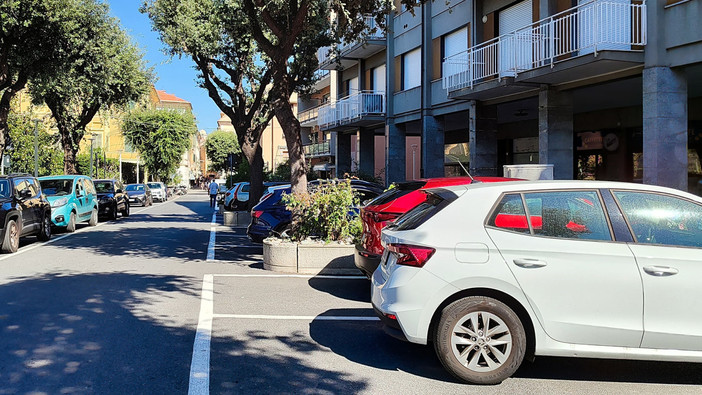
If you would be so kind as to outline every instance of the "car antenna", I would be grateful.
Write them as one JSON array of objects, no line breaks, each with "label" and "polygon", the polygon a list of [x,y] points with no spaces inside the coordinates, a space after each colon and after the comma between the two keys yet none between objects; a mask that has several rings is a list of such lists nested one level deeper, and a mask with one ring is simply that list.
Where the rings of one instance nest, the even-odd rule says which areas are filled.
[{"label": "car antenna", "polygon": [[470,179],[471,179],[472,183],[481,183],[481,181],[474,179],[467,169],[466,169],[457,156],[449,154],[448,154],[445,156],[456,160],[459,165],[464,171]]}]

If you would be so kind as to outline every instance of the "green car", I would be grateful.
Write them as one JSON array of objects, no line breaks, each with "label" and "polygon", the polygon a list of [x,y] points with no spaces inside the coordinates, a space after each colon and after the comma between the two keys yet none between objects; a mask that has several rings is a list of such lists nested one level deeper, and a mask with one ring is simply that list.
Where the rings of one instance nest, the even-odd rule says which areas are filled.
[{"label": "green car", "polygon": [[80,175],[62,175],[56,176],[39,177],[39,180],[42,190],[51,205],[52,222],[54,226],[65,228],[69,232],[75,232],[77,222],[88,222],[90,226],[95,226],[98,222],[98,205],[97,194],[93,182],[89,177]]}]

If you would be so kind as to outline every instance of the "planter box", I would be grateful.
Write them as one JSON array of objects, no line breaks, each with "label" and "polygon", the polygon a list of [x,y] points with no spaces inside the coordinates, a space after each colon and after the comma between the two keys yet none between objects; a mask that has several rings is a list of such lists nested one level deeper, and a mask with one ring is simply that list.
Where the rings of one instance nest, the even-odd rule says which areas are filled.
[{"label": "planter box", "polygon": [[249,225],[251,220],[251,216],[249,212],[241,211],[243,212],[231,211],[223,211],[223,219],[224,225],[228,225],[234,227],[239,227],[243,226],[245,227]]},{"label": "planter box", "polygon": [[354,265],[354,246],[337,244],[296,243],[264,240],[263,247],[264,269],[280,272],[305,274],[352,275],[358,275],[362,273]]}]

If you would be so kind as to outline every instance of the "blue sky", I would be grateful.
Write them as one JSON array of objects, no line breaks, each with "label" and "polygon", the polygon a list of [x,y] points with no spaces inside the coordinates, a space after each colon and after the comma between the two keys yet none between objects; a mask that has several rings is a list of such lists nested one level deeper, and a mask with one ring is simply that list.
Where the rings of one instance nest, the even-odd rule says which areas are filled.
[{"label": "blue sky", "polygon": [[156,89],[165,91],[192,103],[194,113],[197,119],[198,129],[204,129],[208,134],[217,128],[217,121],[220,117],[220,111],[204,90],[196,85],[196,72],[193,68],[193,62],[189,59],[171,58],[163,53],[164,44],[159,40],[158,34],[152,30],[150,21],[146,15],[139,12],[139,8],[143,0],[108,0],[112,15],[120,19],[122,26],[132,38],[133,42],[141,49],[148,64],[153,67],[157,78],[155,83]]}]

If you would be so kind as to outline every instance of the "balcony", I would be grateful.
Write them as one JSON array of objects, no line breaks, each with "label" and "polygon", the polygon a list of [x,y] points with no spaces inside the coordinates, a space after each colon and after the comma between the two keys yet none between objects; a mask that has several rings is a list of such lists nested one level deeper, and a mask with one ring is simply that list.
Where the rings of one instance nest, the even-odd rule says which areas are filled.
[{"label": "balcony", "polygon": [[386,37],[385,33],[377,24],[374,18],[366,15],[365,19],[366,29],[362,32],[359,40],[347,43],[343,42],[334,49],[329,47],[320,48],[317,53],[320,69],[332,70],[336,70],[340,65],[342,69],[351,66],[360,59],[365,59],[385,49],[386,45]]},{"label": "balcony", "polygon": [[333,130],[340,131],[376,125],[385,122],[386,103],[385,98],[385,92],[379,91],[362,91],[348,96],[333,103],[327,104],[319,108],[317,122],[321,130]]},{"label": "balcony", "polygon": [[540,84],[562,84],[630,70],[643,65],[643,47],[646,43],[646,2],[639,4],[621,0],[593,0],[541,20],[523,28],[500,36],[445,59],[443,63],[443,88],[447,90],[450,98],[485,100],[533,90]]},{"label": "balcony", "polygon": [[309,158],[313,158],[327,156],[334,156],[333,149],[329,141],[325,141],[321,143],[316,143],[310,144],[303,146],[305,156]]},{"label": "balcony", "polygon": [[298,112],[298,119],[302,127],[311,127],[317,125],[318,115],[319,110],[322,105],[317,105],[317,106]]}]

